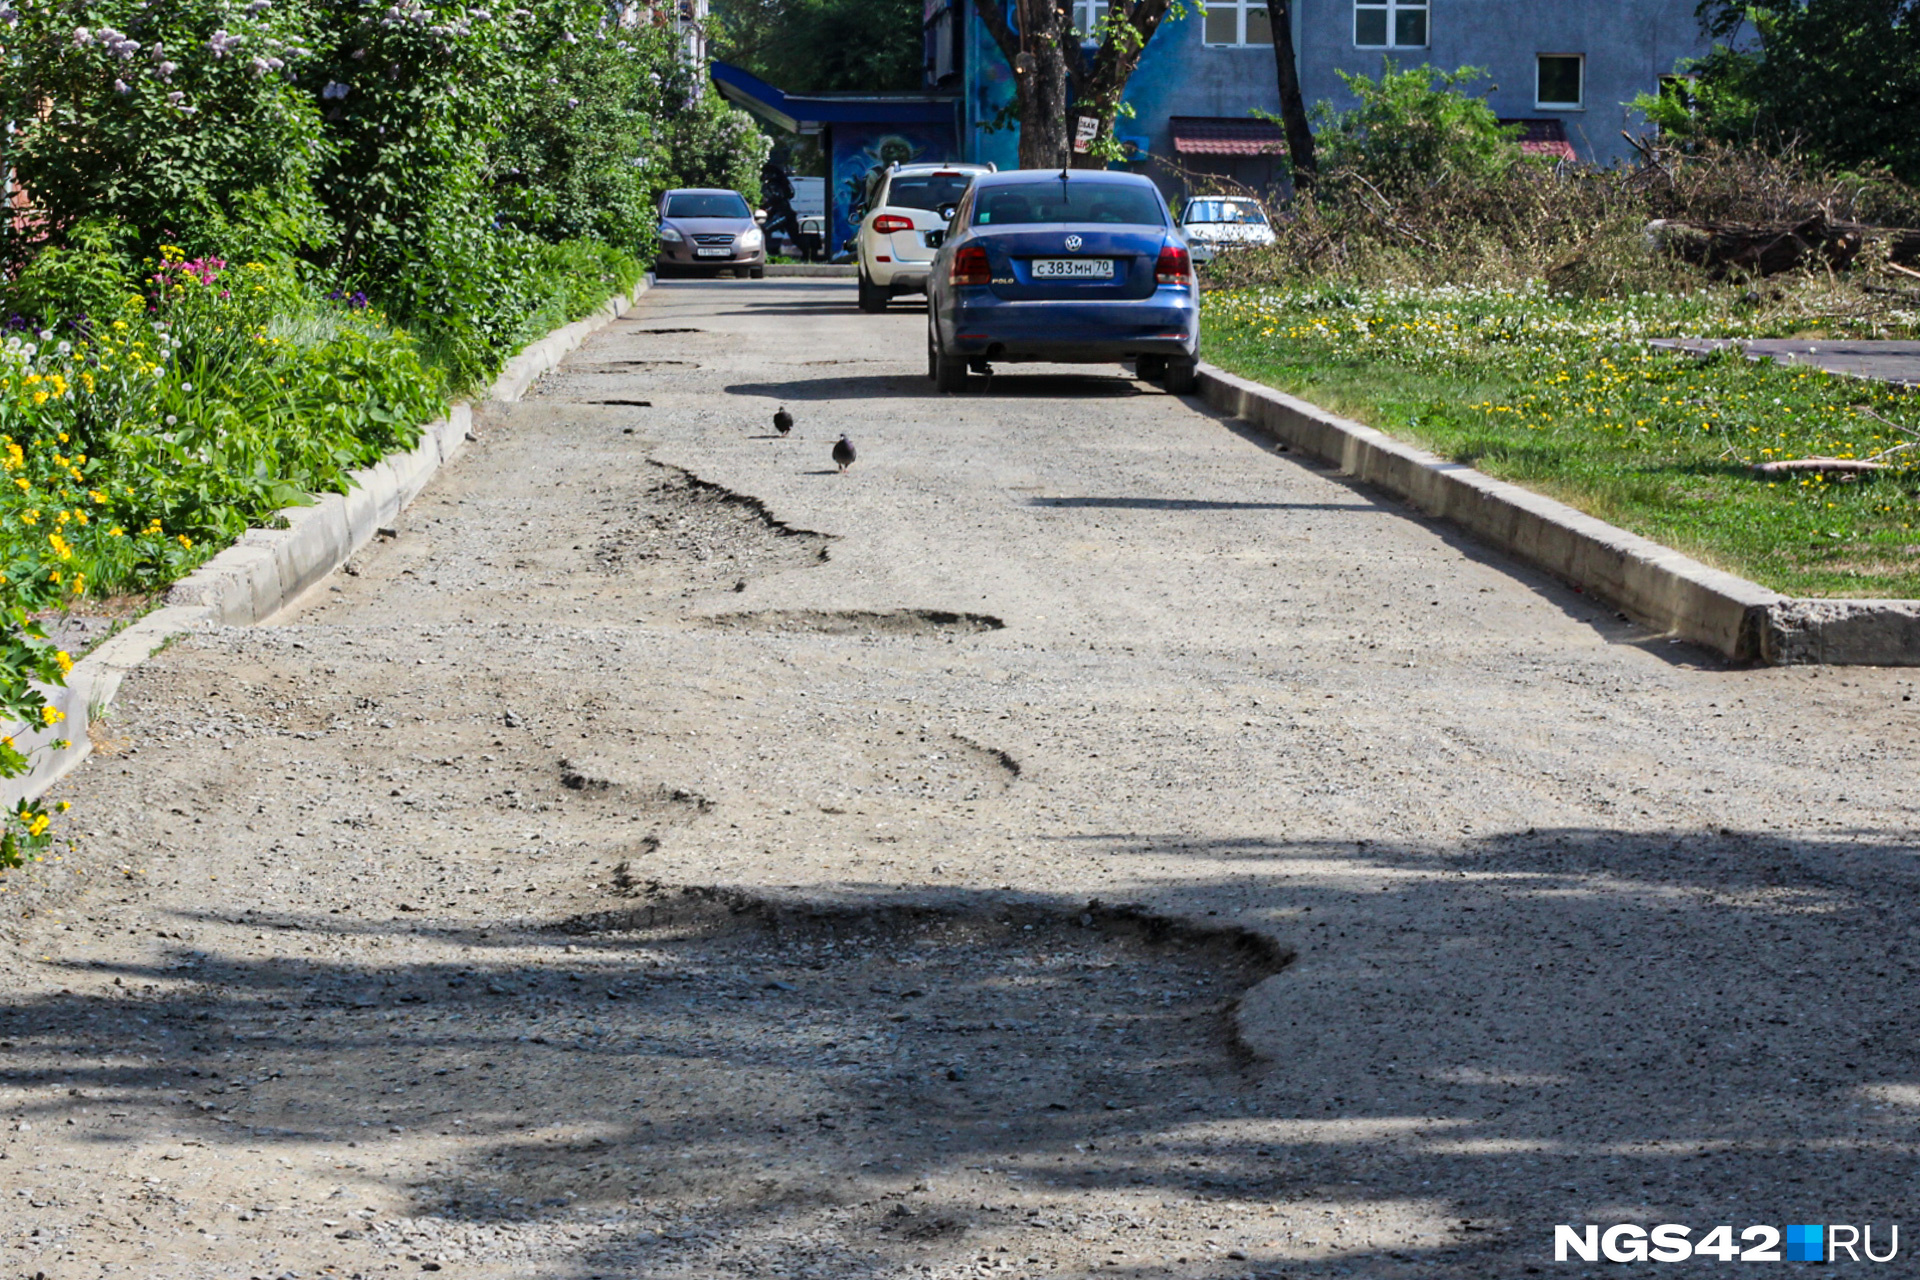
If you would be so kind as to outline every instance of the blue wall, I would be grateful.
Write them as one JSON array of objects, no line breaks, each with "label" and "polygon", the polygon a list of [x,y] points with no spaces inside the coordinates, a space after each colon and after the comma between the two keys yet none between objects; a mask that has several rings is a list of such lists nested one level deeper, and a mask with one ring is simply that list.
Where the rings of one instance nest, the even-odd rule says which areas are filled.
[{"label": "blue wall", "polygon": [[[1603,164],[1631,154],[1619,131],[1637,131],[1643,122],[1624,105],[1640,92],[1652,92],[1681,59],[1707,52],[1691,0],[1431,0],[1429,47],[1390,52],[1353,46],[1353,0],[1294,0],[1296,44],[1303,91],[1309,104],[1326,98],[1339,108],[1354,105],[1338,72],[1378,75],[1388,55],[1404,68],[1427,63],[1448,70],[1470,64],[1491,73],[1480,86],[1498,115],[1509,118],[1559,118],[1582,159]],[[1136,116],[1116,122],[1116,133],[1143,138],[1155,156],[1172,158],[1171,115],[1246,119],[1252,110],[1279,111],[1272,47],[1208,47],[1203,42],[1203,18],[1191,11],[1185,18],[1164,24],[1148,47],[1125,95]],[[966,158],[1010,167],[1018,154],[1015,131],[989,133],[985,127],[1012,97],[1012,73],[977,15],[968,15]],[[1566,112],[1535,107],[1534,59],[1540,53],[1586,54],[1586,109]]]}]

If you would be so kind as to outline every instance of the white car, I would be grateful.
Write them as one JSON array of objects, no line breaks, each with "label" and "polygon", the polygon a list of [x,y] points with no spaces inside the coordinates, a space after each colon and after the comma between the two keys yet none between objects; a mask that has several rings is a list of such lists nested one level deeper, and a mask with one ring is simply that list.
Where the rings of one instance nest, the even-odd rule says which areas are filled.
[{"label": "white car", "polygon": [[1197,262],[1210,261],[1221,251],[1247,247],[1270,246],[1277,240],[1266,214],[1259,201],[1250,198],[1209,196],[1190,199],[1180,219]]},{"label": "white car", "polygon": [[957,206],[976,176],[994,171],[994,165],[956,164],[892,165],[869,178],[865,211],[854,241],[858,275],[858,305],[862,311],[883,311],[895,295],[925,293],[931,261]]}]

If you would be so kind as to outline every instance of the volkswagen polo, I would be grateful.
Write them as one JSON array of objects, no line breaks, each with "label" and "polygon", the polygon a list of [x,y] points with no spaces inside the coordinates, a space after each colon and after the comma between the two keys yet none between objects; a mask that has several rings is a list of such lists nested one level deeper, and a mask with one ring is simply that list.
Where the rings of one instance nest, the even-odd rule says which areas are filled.
[{"label": "volkswagen polo", "polygon": [[1187,241],[1157,188],[1143,176],[1095,170],[1018,170],[978,176],[962,200],[929,274],[928,373],[942,391],[964,391],[970,372],[983,371],[990,362],[1134,362],[1137,374],[1181,395],[1194,390],[1199,349],[1198,291]]}]

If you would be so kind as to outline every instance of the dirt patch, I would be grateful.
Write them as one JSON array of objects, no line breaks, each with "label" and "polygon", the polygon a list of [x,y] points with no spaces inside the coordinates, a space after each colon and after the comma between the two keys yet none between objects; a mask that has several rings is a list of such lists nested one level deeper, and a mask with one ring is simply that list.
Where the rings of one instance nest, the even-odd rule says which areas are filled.
[{"label": "dirt patch", "polygon": [[829,535],[792,527],[772,515],[760,501],[711,483],[676,468],[650,462],[657,475],[623,525],[601,539],[594,549],[596,566],[609,574],[668,565],[685,573],[690,582],[706,587],[733,574],[739,582],[748,577],[816,564],[826,559]]},{"label": "dirt patch", "polygon": [[686,789],[658,782],[634,779],[617,763],[596,758],[568,759],[559,762],[559,780],[564,788],[584,795],[617,798],[623,810],[653,814],[671,814],[691,818],[711,811],[713,804],[708,798]]},{"label": "dirt patch", "polygon": [[782,632],[861,636],[923,636],[982,633],[1004,629],[1006,623],[991,615],[923,609],[879,610],[770,610],[714,615],[702,620],[703,624],[721,630]]}]

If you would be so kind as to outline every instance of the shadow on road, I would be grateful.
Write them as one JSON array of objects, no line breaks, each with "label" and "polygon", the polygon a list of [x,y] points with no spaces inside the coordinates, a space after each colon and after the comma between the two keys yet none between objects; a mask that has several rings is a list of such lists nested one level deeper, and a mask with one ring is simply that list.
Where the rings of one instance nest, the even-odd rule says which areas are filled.
[{"label": "shadow on road", "polygon": [[1382,510],[1380,504],[1363,502],[1341,503],[1216,501],[1196,499],[1181,499],[1085,496],[1081,497],[1040,497],[1029,499],[1029,505],[1045,507],[1167,511],[1298,510],[1313,510],[1359,512]]},{"label": "shadow on road", "polygon": [[[1149,1192],[1171,1222],[1202,1208],[1236,1233],[1263,1223],[1249,1258],[1301,1274],[1509,1276],[1548,1260],[1554,1222],[1787,1222],[1817,1203],[1851,1220],[1885,1222],[1914,1174],[1920,1076],[1907,999],[1920,963],[1913,904],[1920,868],[1904,833],[1836,832],[1831,839],[1582,829],[1502,834],[1435,850],[1267,839],[1199,843],[1130,834],[1083,837],[1121,852],[1240,861],[1248,875],[1202,884],[1170,878],[1157,894],[1203,922],[1228,901],[1301,956],[1277,976],[1220,938],[1127,925],[1096,907],[940,889],[938,910],[903,907],[901,890],[853,887],[812,917],[725,898],[708,914],[607,914],[518,931],[283,917],[245,922],[311,940],[311,955],[254,961],[182,946],[162,965],[75,967],[69,990],[0,1008],[1,1080],[42,1091],[20,1117],[42,1127],[71,1119],[104,1151],[168,1130],[217,1146],[323,1145],[362,1179],[404,1179],[414,1216],[516,1231],[618,1210],[626,1226],[577,1250],[577,1274],[733,1273],[732,1251],[750,1245],[830,1276],[881,1275],[911,1259],[1052,1256],[1054,1222],[1084,1191]],[[354,966],[328,960],[327,936],[355,930],[470,943],[465,962]],[[436,1135],[440,1168],[397,1173],[377,1158],[399,1132]],[[1229,1030],[1236,1000],[1255,982],[1243,1016],[1267,1062],[1247,1058]],[[802,1224],[819,1236],[830,1217],[839,1253],[777,1242]],[[1125,1264],[1165,1263],[1151,1234],[1132,1234]],[[1178,1274],[1243,1276],[1225,1264]],[[694,1212],[699,1232],[667,1230]]]},{"label": "shadow on road", "polygon": [[797,401],[812,401],[896,397],[923,399],[950,398],[958,402],[1002,396],[1069,399],[1111,399],[1164,393],[1143,387],[1128,376],[1104,370],[1082,374],[1036,373],[996,374],[991,378],[974,378],[974,389],[955,397],[943,397],[923,374],[832,375],[775,382],[737,383],[723,388],[727,394]]}]

